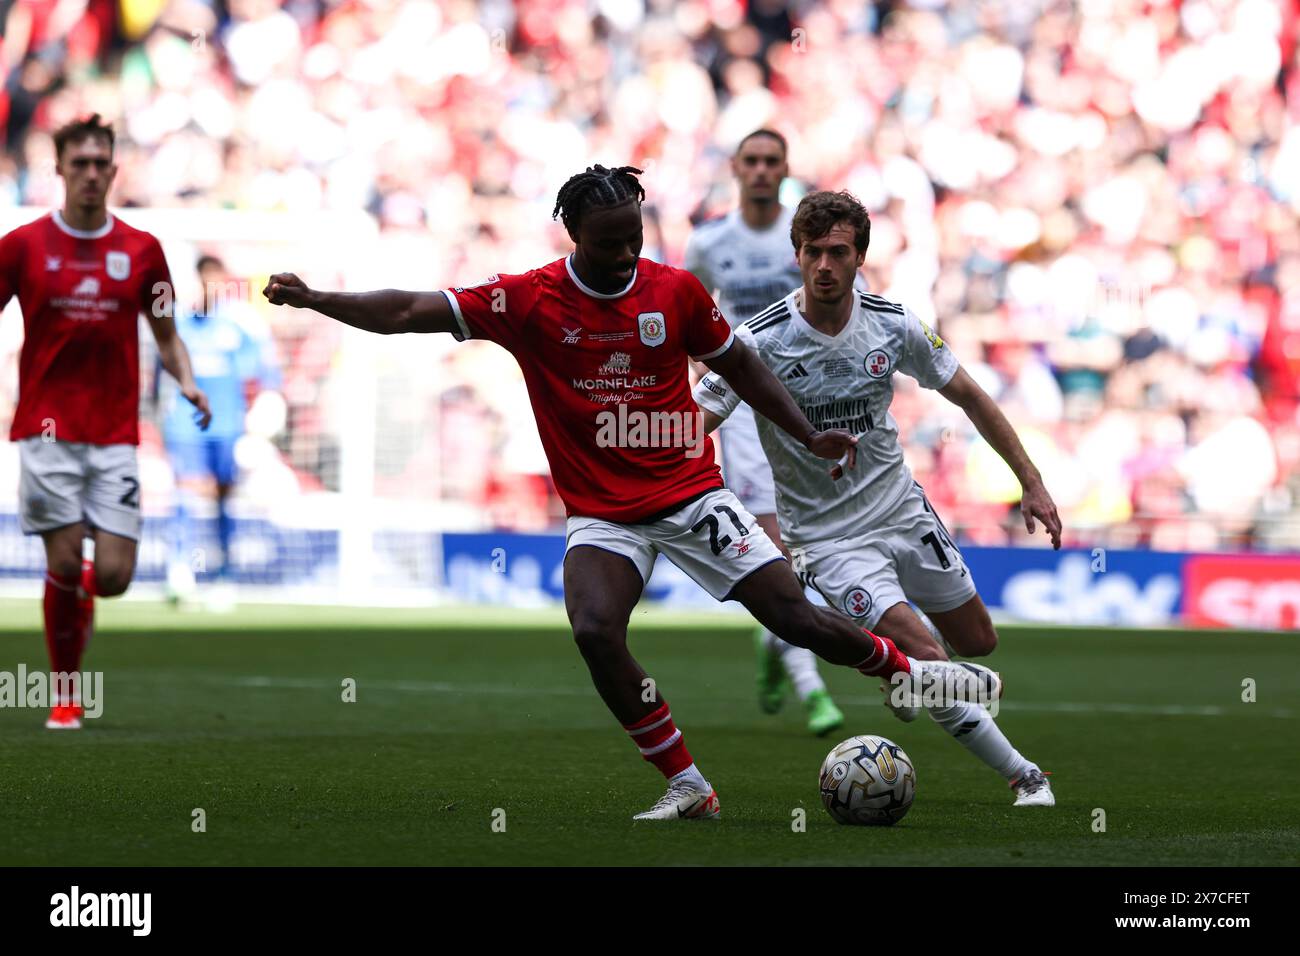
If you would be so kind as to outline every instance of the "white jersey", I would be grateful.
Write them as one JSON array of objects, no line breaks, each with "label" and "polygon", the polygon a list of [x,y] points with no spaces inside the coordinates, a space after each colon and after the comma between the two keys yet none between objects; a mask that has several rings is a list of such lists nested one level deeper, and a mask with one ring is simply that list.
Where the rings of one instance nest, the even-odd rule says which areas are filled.
[{"label": "white jersey", "polygon": [[794,210],[783,206],[777,219],[767,228],[758,231],[746,225],[738,209],[723,217],[701,224],[689,237],[684,256],[684,267],[696,275],[711,294],[716,291],[717,304],[733,328],[801,285],[802,281],[789,233]]},{"label": "white jersey", "polygon": [[[759,436],[775,477],[778,516],[784,540],[792,549],[868,531],[895,507],[914,484],[905,464],[896,423],[889,411],[893,396],[892,375],[901,371],[931,390],[946,386],[960,366],[943,341],[909,309],[872,294],[856,291],[853,312],[845,328],[834,338],[811,327],[796,307],[793,292],[742,325],[737,332],[784,384],[813,426],[819,430],[844,429],[858,436],[856,468],[837,481],[830,479],[831,462],[817,458],[764,416],[755,415]],[[726,418],[741,401],[722,377],[709,373],[694,389],[698,406]]]}]

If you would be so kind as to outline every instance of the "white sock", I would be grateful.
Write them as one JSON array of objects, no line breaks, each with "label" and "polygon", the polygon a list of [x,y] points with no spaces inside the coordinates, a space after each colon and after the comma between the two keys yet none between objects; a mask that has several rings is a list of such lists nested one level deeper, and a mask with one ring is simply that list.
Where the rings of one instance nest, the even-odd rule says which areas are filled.
[{"label": "white sock", "polygon": [[805,701],[813,692],[825,689],[825,685],[817,669],[816,656],[810,649],[798,647],[782,640],[766,628],[763,632],[763,641],[769,652],[778,654],[785,669],[789,675],[795,691],[801,701]]},{"label": "white sock", "polygon": [[1025,758],[1014,748],[993,719],[983,707],[972,703],[957,703],[945,707],[929,709],[929,713],[938,724],[970,752],[1009,781],[1016,779],[1037,766]]},{"label": "white sock", "polygon": [[712,788],[693,762],[689,767],[669,779],[670,786],[676,783],[686,783],[696,790],[706,794],[710,793]]}]

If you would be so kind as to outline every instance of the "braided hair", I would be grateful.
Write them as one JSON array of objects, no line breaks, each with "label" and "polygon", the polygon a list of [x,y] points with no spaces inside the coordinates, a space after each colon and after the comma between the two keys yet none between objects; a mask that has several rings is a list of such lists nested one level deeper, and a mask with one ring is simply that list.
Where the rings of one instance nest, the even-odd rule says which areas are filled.
[{"label": "braided hair", "polygon": [[568,232],[576,236],[583,216],[589,209],[613,207],[632,199],[643,201],[646,193],[635,176],[643,171],[631,165],[610,169],[600,165],[592,165],[582,173],[573,176],[560,188],[552,218],[560,217]]}]

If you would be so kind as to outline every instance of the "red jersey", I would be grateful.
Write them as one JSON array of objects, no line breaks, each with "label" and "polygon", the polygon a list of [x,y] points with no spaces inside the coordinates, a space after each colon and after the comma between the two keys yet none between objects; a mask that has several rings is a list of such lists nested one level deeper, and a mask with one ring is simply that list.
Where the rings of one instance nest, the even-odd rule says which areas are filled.
[{"label": "red jersey", "polygon": [[641,258],[628,286],[618,293],[602,294],[582,284],[567,257],[523,274],[493,276],[475,286],[445,290],[460,326],[456,338],[491,339],[511,352],[521,367],[555,486],[569,514],[626,523],[639,521],[722,485],[711,441],[702,431],[702,417],[690,391],[687,356],[705,361],[729,349],[733,332],[700,282],[691,273]]},{"label": "red jersey", "polygon": [[51,426],[56,440],[97,444],[138,444],[139,386],[138,317],[165,294],[169,312],[172,293],[171,278],[158,240],[150,234],[127,225],[110,214],[104,226],[90,233],[70,228],[57,210],[0,238],[0,309],[16,293],[24,319],[25,337],[19,360],[19,399],[9,435],[12,441],[44,433]]}]

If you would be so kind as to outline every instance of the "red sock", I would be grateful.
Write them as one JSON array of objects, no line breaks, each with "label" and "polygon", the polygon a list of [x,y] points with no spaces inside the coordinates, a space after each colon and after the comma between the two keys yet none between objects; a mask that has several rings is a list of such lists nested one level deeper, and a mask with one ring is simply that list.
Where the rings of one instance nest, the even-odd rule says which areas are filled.
[{"label": "red sock", "polygon": [[670,778],[691,766],[693,759],[686,748],[682,734],[674,725],[668,705],[665,701],[655,711],[633,724],[624,726],[641,753],[644,759],[654,764],[666,778]]},{"label": "red sock", "polygon": [[96,590],[94,563],[87,559],[83,559],[81,582],[78,597],[78,611],[76,657],[76,668],[79,669],[81,660],[94,629],[94,601]]},{"label": "red sock", "polygon": [[46,642],[52,671],[56,673],[71,673],[77,670],[79,664],[77,648],[78,608],[77,581],[75,577],[65,579],[47,570],[45,582],[44,601],[44,618]]},{"label": "red sock", "polygon": [[900,672],[907,674],[911,672],[908,659],[891,640],[876,635],[864,628],[864,633],[876,643],[873,654],[855,666],[862,673],[869,676],[891,677]]}]

